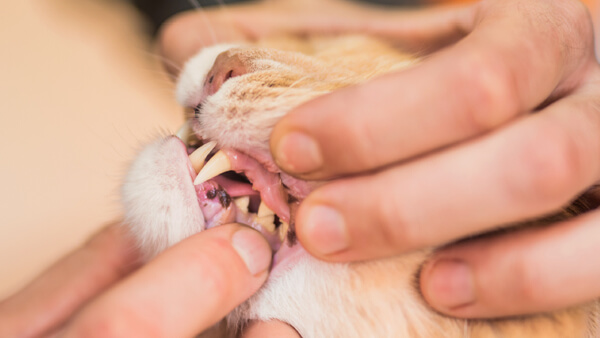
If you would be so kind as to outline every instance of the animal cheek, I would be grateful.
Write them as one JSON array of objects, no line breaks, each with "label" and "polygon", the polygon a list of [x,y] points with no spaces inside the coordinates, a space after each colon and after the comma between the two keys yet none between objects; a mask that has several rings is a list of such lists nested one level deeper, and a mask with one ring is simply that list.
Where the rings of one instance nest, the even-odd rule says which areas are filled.
[{"label": "animal cheek", "polygon": [[218,55],[210,71],[209,71],[204,84],[204,90],[208,95],[212,95],[218,91],[224,82],[231,78],[249,73],[247,63],[241,59],[237,53],[232,55],[227,51]]}]

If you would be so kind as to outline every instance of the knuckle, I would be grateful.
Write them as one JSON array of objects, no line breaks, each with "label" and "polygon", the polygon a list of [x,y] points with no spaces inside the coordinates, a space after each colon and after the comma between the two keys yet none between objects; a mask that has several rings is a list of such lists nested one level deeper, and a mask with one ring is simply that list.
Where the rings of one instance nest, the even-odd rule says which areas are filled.
[{"label": "knuckle", "polygon": [[399,200],[399,197],[392,193],[392,196],[387,196],[385,200],[378,203],[379,209],[377,213],[376,222],[381,230],[381,234],[384,244],[395,251],[408,251],[420,247],[423,243],[422,232],[418,230],[414,223],[409,220],[408,213],[401,206],[406,204]]},{"label": "knuckle", "polygon": [[79,326],[76,331],[76,336],[95,338],[105,337],[107,338],[118,337],[119,333],[113,323],[102,318],[98,318],[93,321],[88,321],[80,325]]},{"label": "knuckle", "polygon": [[142,321],[137,312],[133,309],[120,307],[118,317],[113,313],[106,312],[90,314],[77,324],[75,330],[75,336],[81,337],[98,338],[114,338],[127,336],[130,334],[143,335],[148,337],[152,337],[159,331],[155,329],[150,321]]},{"label": "knuckle", "polygon": [[354,166],[361,168],[373,168],[381,164],[379,160],[384,160],[372,149],[382,148],[381,142],[379,142],[377,134],[378,134],[373,125],[367,122],[361,123],[354,124],[357,129],[355,133],[356,137],[355,140],[360,140],[356,144],[357,151],[351,152],[356,156],[352,160]]},{"label": "knuckle", "polygon": [[463,117],[466,127],[479,132],[488,130],[504,122],[518,113],[520,99],[516,88],[514,76],[504,61],[498,56],[484,52],[473,52],[465,54],[458,68],[463,86],[470,89],[464,91],[466,105],[463,113]]},{"label": "knuckle", "polygon": [[529,135],[527,139],[516,152],[515,157],[517,165],[512,173],[509,186],[516,190],[519,197],[527,199],[540,199],[554,207],[559,207],[570,197],[572,190],[576,190],[582,166],[577,143],[567,132],[558,126],[548,126],[540,129],[537,134]]},{"label": "knuckle", "polygon": [[231,267],[231,263],[224,261],[227,259],[223,256],[216,258],[206,253],[213,252],[223,252],[230,249],[230,245],[226,243],[220,243],[227,241],[216,240],[211,243],[209,243],[194,257],[194,261],[199,270],[199,274],[202,278],[202,287],[206,294],[216,295],[219,298],[223,298],[227,291],[233,289],[231,272],[227,267]]},{"label": "knuckle", "polygon": [[514,299],[518,299],[520,304],[538,304],[544,301],[548,296],[547,290],[544,288],[546,279],[538,268],[536,268],[539,264],[530,257],[532,256],[525,255],[520,259],[516,261],[514,270],[516,278],[513,292]]},{"label": "knuckle", "polygon": [[381,164],[380,161],[385,161],[378,150],[385,147],[381,147],[383,142],[382,135],[379,124],[374,116],[367,118],[363,110],[364,106],[359,103],[372,101],[372,91],[367,87],[360,86],[353,89],[351,100],[357,104],[353,105],[360,109],[352,109],[350,118],[344,118],[340,120],[344,131],[349,132],[349,136],[353,143],[354,151],[350,152],[342,152],[351,155],[351,165],[357,168],[373,168]]}]

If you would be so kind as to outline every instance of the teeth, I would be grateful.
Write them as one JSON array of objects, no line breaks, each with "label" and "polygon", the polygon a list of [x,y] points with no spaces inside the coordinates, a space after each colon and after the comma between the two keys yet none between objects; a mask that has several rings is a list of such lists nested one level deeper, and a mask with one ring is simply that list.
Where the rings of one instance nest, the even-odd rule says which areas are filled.
[{"label": "teeth", "polygon": [[212,141],[203,145],[197,149],[191,154],[189,156],[190,161],[196,173],[197,173],[203,168],[204,164],[206,158],[216,145],[216,142]]},{"label": "teeth", "polygon": [[257,222],[261,224],[265,230],[269,231],[270,233],[274,233],[275,231],[274,219],[274,215],[266,215],[268,216],[257,217]]},{"label": "teeth", "polygon": [[234,202],[240,211],[241,210],[245,212],[248,212],[248,209],[250,200],[249,196],[245,196],[243,197],[236,198],[235,197]]},{"label": "teeth", "polygon": [[284,241],[287,235],[289,228],[289,224],[285,222],[282,221],[280,226],[279,229],[279,237],[282,242]]},{"label": "teeth", "polygon": [[257,216],[260,217],[272,215],[274,215],[274,213],[265,203],[261,201],[257,212]]},{"label": "teeth", "polygon": [[198,174],[194,182],[194,185],[199,185],[216,176],[227,171],[231,170],[231,163],[229,159],[226,154],[221,151],[219,151],[207,162]]},{"label": "teeth", "polygon": [[189,121],[187,121],[180,127],[181,128],[177,131],[176,136],[182,140],[182,141],[187,142],[187,141],[192,133],[189,123]]},{"label": "teeth", "polygon": [[197,137],[193,131],[192,129],[189,121],[186,121],[180,128],[175,135],[179,138],[188,146],[200,146],[202,143]]}]

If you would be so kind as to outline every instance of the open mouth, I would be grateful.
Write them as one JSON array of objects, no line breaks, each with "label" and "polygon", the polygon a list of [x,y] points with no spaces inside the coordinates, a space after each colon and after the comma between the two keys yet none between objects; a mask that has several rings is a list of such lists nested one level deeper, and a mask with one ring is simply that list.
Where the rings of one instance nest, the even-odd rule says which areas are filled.
[{"label": "open mouth", "polygon": [[299,203],[293,192],[294,190],[284,184],[279,172],[273,169],[269,170],[255,159],[249,155],[234,149],[228,148],[217,149],[216,142],[204,142],[198,139],[187,124],[176,134],[183,141],[186,146],[193,172],[194,185],[200,208],[202,212],[207,229],[224,224],[236,222],[247,225],[259,231],[269,242],[273,250],[277,252],[283,245],[290,247],[296,244],[294,228],[293,215]]}]

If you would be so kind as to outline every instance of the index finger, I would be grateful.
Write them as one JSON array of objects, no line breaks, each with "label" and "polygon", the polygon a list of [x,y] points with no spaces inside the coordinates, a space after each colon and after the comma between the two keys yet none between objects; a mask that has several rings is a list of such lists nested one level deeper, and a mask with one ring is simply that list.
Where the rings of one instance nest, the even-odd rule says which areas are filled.
[{"label": "index finger", "polygon": [[202,48],[219,43],[257,40],[270,35],[319,33],[324,34],[352,33],[376,35],[400,43],[407,48],[420,51],[437,49],[463,37],[473,18],[469,10],[464,6],[453,6],[454,10],[449,11],[444,7],[439,7],[408,11],[399,9],[395,10],[351,2],[321,1],[317,9],[300,1],[266,1],[259,3],[232,5],[219,9],[186,11],[173,17],[162,27],[159,37],[159,45],[166,69],[173,75],[177,75],[184,63]]},{"label": "index finger", "polygon": [[[276,161],[284,170],[306,179],[322,179],[375,169],[473,137],[495,128],[520,115],[531,111],[545,102],[559,98],[578,86],[590,65],[594,62],[591,19],[585,7],[577,1],[563,1],[559,2],[510,0],[506,1],[485,1],[471,8],[473,20],[470,34],[454,46],[424,60],[414,68],[382,77],[364,85],[344,89],[309,102],[287,115],[276,125],[271,138],[271,148]],[[465,22],[456,18],[456,27]]]}]

